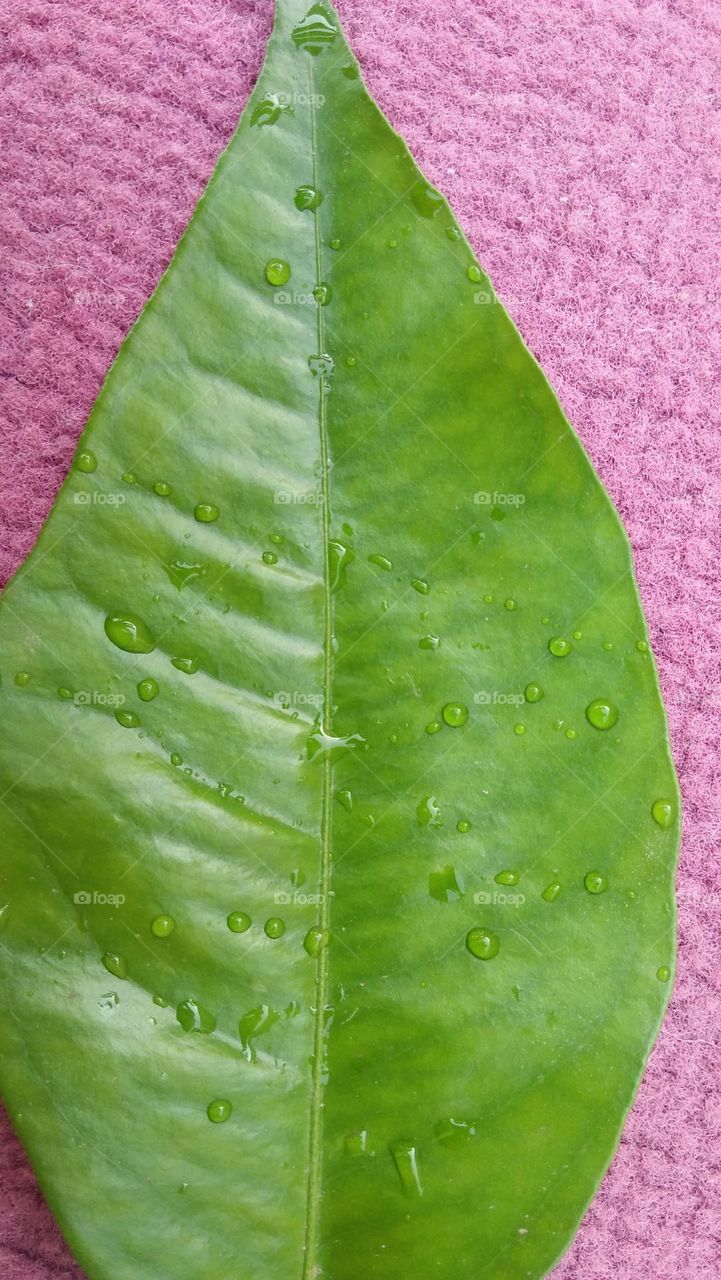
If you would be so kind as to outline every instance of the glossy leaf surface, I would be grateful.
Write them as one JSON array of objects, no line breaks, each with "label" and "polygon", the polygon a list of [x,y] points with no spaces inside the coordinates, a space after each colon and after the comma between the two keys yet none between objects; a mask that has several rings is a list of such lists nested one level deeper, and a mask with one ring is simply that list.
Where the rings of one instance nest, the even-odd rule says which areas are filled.
[{"label": "glossy leaf surface", "polygon": [[668,996],[674,949],[672,884],[679,806],[658,687],[623,530],[587,458],[448,210],[369,98],[331,7],[283,0],[260,82],[168,271],[114,364],[40,543],[2,597],[2,999],[1,1083],[12,1115],[66,1236],[93,1280],[225,1280],[232,1275],[379,1280],[424,1276],[526,1280],[543,1275],[566,1246],[610,1158]]}]

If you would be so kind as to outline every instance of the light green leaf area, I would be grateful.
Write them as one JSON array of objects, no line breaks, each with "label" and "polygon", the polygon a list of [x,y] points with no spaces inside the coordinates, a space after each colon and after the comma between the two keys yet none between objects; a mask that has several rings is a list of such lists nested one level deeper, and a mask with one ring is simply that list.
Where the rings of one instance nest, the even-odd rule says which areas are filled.
[{"label": "light green leaf area", "polygon": [[1,599],[2,1084],[11,1115],[67,1238],[92,1280],[227,1280],[232,1276],[343,1280],[526,1280],[544,1275],[567,1245],[611,1157],[668,997],[674,952],[673,878],[679,805],[658,686],[623,529],[588,459],[447,208],[368,96],[332,7],[283,0],[260,81],[166,274],[114,363],[40,542]]}]

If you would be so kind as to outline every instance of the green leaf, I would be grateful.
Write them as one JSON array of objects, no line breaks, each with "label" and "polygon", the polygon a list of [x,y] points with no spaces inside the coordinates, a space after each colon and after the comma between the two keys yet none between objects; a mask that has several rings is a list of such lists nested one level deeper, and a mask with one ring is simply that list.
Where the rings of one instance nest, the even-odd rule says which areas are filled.
[{"label": "green leaf", "polygon": [[517,1280],[542,1276],[565,1248],[610,1159],[668,997],[674,950],[673,878],[679,806],[658,687],[624,533],[590,463],[451,215],[369,98],[331,6],[283,0],[261,79],[167,273],[116,360],[40,542],[2,597],[2,999],[1,1082],[14,1121],[69,1242],[94,1280],[225,1280],[232,1275],[343,1279],[448,1276]]}]

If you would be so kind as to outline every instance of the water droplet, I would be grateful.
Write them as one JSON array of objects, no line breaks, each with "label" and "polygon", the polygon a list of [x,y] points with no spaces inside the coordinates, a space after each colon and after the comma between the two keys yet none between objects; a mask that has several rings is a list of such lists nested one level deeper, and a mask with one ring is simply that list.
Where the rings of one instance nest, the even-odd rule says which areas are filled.
[{"label": "water droplet", "polygon": [[110,1012],[116,1008],[120,1003],[119,998],[116,992],[110,992],[101,996],[98,1002],[98,1007],[104,1012]]},{"label": "water droplet", "polygon": [[323,200],[323,196],[318,189],[309,184],[303,184],[297,190],[294,199],[295,206],[300,211],[315,211],[319,207]]},{"label": "water droplet", "polygon": [[242,1017],[239,1022],[239,1032],[241,1043],[244,1049],[250,1049],[252,1040],[267,1032],[279,1021],[280,1015],[276,1010],[266,1005],[262,1005],[251,1010]]},{"label": "water droplet", "polygon": [[291,117],[295,114],[292,105],[283,101],[277,94],[268,93],[256,104],[251,115],[250,123],[251,127],[262,127],[275,125],[282,114],[287,112]]},{"label": "water droplet", "polygon": [[173,917],[168,915],[158,915],[151,923],[151,930],[155,937],[160,938],[166,938],[174,931],[176,923]]},{"label": "water droplet", "polygon": [[344,1147],[345,1152],[348,1156],[355,1157],[367,1154],[367,1146],[368,1134],[366,1130],[349,1135],[345,1138]]},{"label": "water droplet", "polygon": [[320,306],[326,306],[332,301],[332,290],[330,285],[325,282],[321,282],[313,288],[313,297]]},{"label": "water droplet", "polygon": [[473,956],[482,960],[491,960],[498,954],[500,947],[500,941],[497,935],[484,928],[473,928],[468,933],[466,939],[466,947]]},{"label": "water droplet", "polygon": [[155,648],[155,641],[144,621],[132,613],[124,614],[114,613],[105,618],[104,628],[108,639],[119,648],[124,651],[132,653],[149,653]]},{"label": "water droplet", "polygon": [[423,1189],[420,1178],[415,1144],[409,1141],[403,1140],[390,1143],[389,1149],[399,1176],[404,1194],[414,1197],[419,1197],[423,1195]]},{"label": "water droplet", "polygon": [[172,753],[170,757],[170,761],[173,766],[178,767],[182,765],[183,761],[182,756],[177,753]]},{"label": "water droplet", "polygon": [[272,566],[278,563],[278,557],[275,552],[267,551],[262,554],[262,560],[264,564]]},{"label": "water droplet", "polygon": [[522,736],[527,732],[527,728],[524,724],[520,722],[514,725],[514,734],[518,736]]},{"label": "water droplet", "polygon": [[427,634],[419,640],[419,648],[426,650],[437,651],[440,646],[440,640],[438,636],[433,634]]},{"label": "water droplet", "polygon": [[357,364],[357,360],[355,356],[349,355],[346,359],[346,365],[349,367],[355,367]]},{"label": "water droplet", "polygon": [[579,630],[575,630],[573,633],[573,640],[580,641],[583,637],[583,633]]},{"label": "water droplet", "polygon": [[132,485],[137,484],[137,477],[132,471],[128,471],[123,473],[121,477],[122,481],[127,484]]},{"label": "water droplet", "polygon": [[220,514],[219,509],[215,505],[208,503],[198,503],[194,510],[194,516],[197,521],[203,523],[211,523],[217,521]]},{"label": "water droplet", "polygon": [[456,227],[452,226],[447,228],[445,233],[448,239],[453,241],[457,241],[461,239],[461,231]]},{"label": "water droplet", "polygon": [[572,646],[570,642],[560,637],[552,637],[548,643],[548,648],[552,655],[558,657],[566,657],[572,650]]},{"label": "water droplet", "polygon": [[332,357],[326,353],[313,355],[308,358],[308,365],[312,375],[318,378],[324,390],[330,391],[331,387],[331,382],[335,368],[335,363]]},{"label": "water droplet", "polygon": [[307,755],[309,760],[318,761],[330,755],[334,759],[334,754],[354,749],[360,744],[365,744],[365,739],[359,734],[355,733],[348,735],[334,735],[326,731],[319,715],[314,723],[313,729],[307,741]]},{"label": "water droplet", "polygon": [[251,918],[245,911],[237,910],[230,913],[227,918],[227,927],[231,932],[240,934],[246,932],[251,926]]},{"label": "water droplet", "polygon": [[342,245],[342,241],[338,238],[330,239],[329,246],[332,250],[337,251],[341,249]]},{"label": "water droplet", "polygon": [[665,799],[659,799],[654,802],[651,809],[651,813],[654,820],[661,828],[667,829],[672,825],[675,815],[675,806],[672,801]]},{"label": "water droplet", "polygon": [[140,724],[140,719],[136,712],[130,710],[128,711],[120,709],[115,711],[115,718],[118,724],[126,728],[137,728]]},{"label": "water droplet", "polygon": [[440,814],[440,807],[435,797],[431,795],[423,798],[418,805],[416,809],[416,813],[418,824],[422,826],[441,827]]},{"label": "water droplet", "polygon": [[636,642],[636,648],[639,652],[644,654],[649,652],[649,646],[647,642],[641,639]]},{"label": "water droplet", "polygon": [[475,1122],[455,1119],[451,1116],[437,1122],[434,1126],[434,1135],[437,1140],[445,1145],[454,1146],[466,1143],[470,1138],[476,1136],[477,1126]]},{"label": "water droplet", "polygon": [[467,268],[467,277],[470,282],[476,284],[482,282],[483,276],[481,269],[475,264],[473,264]]},{"label": "water droplet", "polygon": [[75,466],[77,470],[83,473],[92,473],[96,471],[97,467],[97,460],[95,455],[90,449],[85,449],[78,454],[75,461]]},{"label": "water droplet", "polygon": [[318,56],[324,48],[331,46],[337,37],[337,29],[321,4],[314,4],[308,11],[305,17],[297,23],[292,32],[292,39],[297,49],[304,49],[313,56]]},{"label": "water droplet", "polygon": [[524,692],[525,701],[529,703],[536,703],[543,699],[544,695],[544,690],[540,685],[534,682],[527,685]]},{"label": "water droplet", "polygon": [[567,739],[572,740],[578,737],[577,731],[574,728],[570,727],[565,730],[565,735]]},{"label": "water droplet", "polygon": [[352,548],[337,540],[330,540],[328,550],[329,584],[331,591],[337,590],[343,583],[348,567],[356,557]]},{"label": "water droplet", "polygon": [[449,865],[429,875],[428,888],[430,896],[439,902],[446,903],[460,900],[464,895],[465,890],[463,880],[456,872],[454,867]]},{"label": "water droplet", "polygon": [[351,812],[353,807],[353,798],[350,790],[342,790],[336,793],[336,799],[347,812]]},{"label": "water droplet", "polygon": [[189,998],[177,1006],[176,1013],[177,1020],[185,1032],[194,1032],[202,1034],[210,1034],[216,1029],[216,1018],[197,1001],[193,998]]},{"label": "water droplet", "polygon": [[275,287],[281,286],[288,282],[291,276],[291,269],[289,264],[283,260],[279,259],[273,259],[267,262],[265,269],[265,275],[268,283]]},{"label": "water droplet", "polygon": [[602,644],[602,648],[606,651],[611,651],[614,647],[612,641],[604,641]]},{"label": "water droplet", "polygon": [[484,603],[490,604],[494,602],[494,597],[491,593],[486,593],[483,597]]},{"label": "water droplet", "polygon": [[21,671],[15,674],[14,681],[15,685],[22,688],[27,686],[30,682],[32,678],[31,672]]},{"label": "water droplet", "polygon": [[442,717],[445,723],[451,727],[461,727],[468,721],[468,709],[464,704],[458,703],[447,703],[442,710]]},{"label": "water droplet", "polygon": [[125,958],[119,954],[115,953],[105,953],[101,959],[103,965],[108,972],[120,979],[127,979],[127,964]]},{"label": "water droplet", "polygon": [[137,686],[138,695],[143,702],[151,702],[158,694],[159,690],[159,686],[156,680],[151,677],[147,677],[139,682]]},{"label": "water droplet", "polygon": [[506,886],[514,886],[518,884],[520,879],[520,872],[513,870],[505,870],[498,873],[494,878],[496,883]]},{"label": "water droplet", "polygon": [[393,567],[391,560],[381,554],[372,554],[367,557],[369,562],[386,571],[390,571]]},{"label": "water droplet", "polygon": [[595,728],[601,730],[607,730],[613,727],[618,719],[618,709],[612,702],[600,698],[592,701],[586,708],[585,714],[588,721]]},{"label": "water droplet", "polygon": [[171,662],[174,667],[180,671],[187,674],[195,674],[199,668],[199,663],[198,659],[188,656],[179,656],[171,658]]},{"label": "water droplet", "polygon": [[313,958],[317,958],[323,949],[328,945],[330,936],[328,930],[319,925],[311,928],[307,932],[303,942],[304,948],[309,956]]},{"label": "water droplet", "polygon": [[509,611],[513,611],[517,609],[517,603],[515,599],[511,598],[507,598],[504,602],[504,607]]},{"label": "water droplet", "polygon": [[278,939],[284,934],[286,927],[285,922],[279,917],[271,917],[265,921],[264,930],[267,936],[272,939]]},{"label": "water droplet", "polygon": [[417,211],[422,217],[430,219],[434,218],[444,206],[445,202],[441,194],[423,181],[419,181],[412,189],[411,196],[414,205]]},{"label": "water droplet", "polygon": [[656,976],[659,981],[663,983],[667,983],[670,980],[671,974],[670,968],[664,965],[662,965],[657,969]]},{"label": "water droplet", "polygon": [[74,698],[74,694],[72,690],[66,687],[62,687],[57,690],[59,698],[66,700],[71,700]]},{"label": "water droplet", "polygon": [[554,902],[561,892],[562,887],[559,881],[553,881],[545,888],[541,895],[542,898],[547,902]]},{"label": "water droplet", "polygon": [[459,832],[464,834],[470,831],[472,825],[470,821],[466,819],[462,819],[457,822],[457,829]]},{"label": "water droplet", "polygon": [[208,1119],[212,1122],[217,1124],[226,1122],[231,1117],[233,1108],[231,1102],[226,1099],[215,1099],[208,1105],[207,1110]]},{"label": "water droplet", "polygon": [[601,872],[595,871],[591,871],[585,876],[584,885],[587,891],[594,895],[598,895],[607,891],[608,887],[608,880]]},{"label": "water droplet", "polygon": [[413,579],[411,585],[419,594],[426,595],[429,593],[430,589],[429,585],[425,580],[419,579]]},{"label": "water droplet", "polygon": [[353,64],[349,64],[341,67],[342,74],[349,79],[358,79],[359,75],[359,70],[357,65]]},{"label": "water droplet", "polygon": [[164,497],[169,496],[172,492],[172,486],[166,481],[158,481],[153,484],[153,491],[159,496]]}]

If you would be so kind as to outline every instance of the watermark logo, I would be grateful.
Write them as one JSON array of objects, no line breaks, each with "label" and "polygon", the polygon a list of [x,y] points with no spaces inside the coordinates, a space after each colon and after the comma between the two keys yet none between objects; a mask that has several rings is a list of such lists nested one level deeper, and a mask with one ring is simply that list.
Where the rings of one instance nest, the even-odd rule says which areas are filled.
[{"label": "watermark logo", "polygon": [[107,893],[96,891],[81,890],[74,894],[73,900],[76,905],[89,906],[103,906],[120,907],[127,901],[125,895],[117,893]]},{"label": "watermark logo", "polygon": [[322,905],[325,900],[324,894],[308,894],[295,890],[291,892],[285,891],[277,891],[274,895],[274,904],[284,906],[295,905],[304,906],[309,905],[318,906]]},{"label": "watermark logo", "polygon": [[521,693],[509,693],[497,690],[482,690],[474,693],[474,703],[477,705],[496,705],[521,706],[525,701],[525,696]]},{"label": "watermark logo", "polygon": [[501,507],[505,506],[518,508],[525,504],[526,498],[524,494],[520,493],[508,493],[483,491],[479,491],[473,494],[473,500],[475,505]]},{"label": "watermark logo", "polygon": [[321,693],[293,690],[295,691],[279,691],[273,695],[273,704],[277,709],[287,710],[292,707],[311,707],[317,710],[322,709],[324,699]]},{"label": "watermark logo", "polygon": [[118,507],[122,506],[126,500],[125,494],[119,493],[107,493],[85,490],[80,490],[73,495],[73,501],[75,505],[84,506],[97,506]]},{"label": "watermark logo", "polygon": [[306,506],[320,505],[322,501],[322,495],[317,492],[297,492],[286,490],[279,490],[274,492],[274,505],[295,505]]},{"label": "watermark logo", "polygon": [[479,891],[473,894],[473,900],[475,905],[510,906],[517,907],[523,905],[526,899],[524,894],[520,893],[510,893],[499,890],[492,891]]},{"label": "watermark logo", "polygon": [[80,706],[100,706],[119,707],[123,706],[126,701],[125,695],[120,693],[107,693],[100,691],[79,690],[73,696],[74,704]]}]

